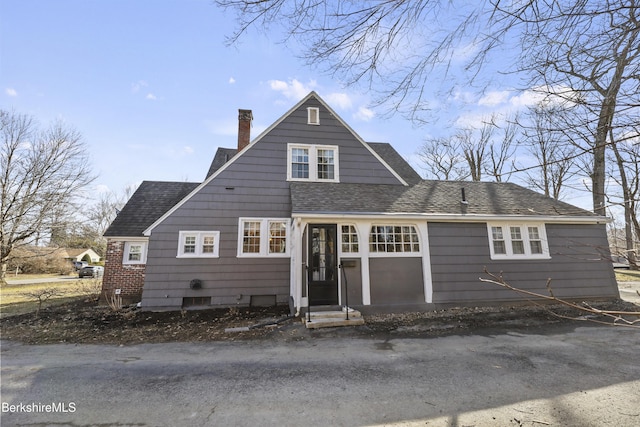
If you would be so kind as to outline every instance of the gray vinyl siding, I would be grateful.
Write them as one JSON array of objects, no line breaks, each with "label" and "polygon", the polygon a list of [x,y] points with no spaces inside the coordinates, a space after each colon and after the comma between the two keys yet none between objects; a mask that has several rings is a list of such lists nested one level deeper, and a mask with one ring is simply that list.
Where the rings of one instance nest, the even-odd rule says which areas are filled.
[{"label": "gray vinyl siding", "polygon": [[370,270],[370,296],[372,305],[415,304],[421,304],[425,302],[423,274],[422,269],[422,258],[418,257],[392,257],[388,258],[369,258]]},{"label": "gray vinyl siding", "polygon": [[551,288],[556,296],[566,298],[613,298],[618,296],[614,274],[608,254],[605,225],[581,225],[547,224],[546,229],[551,259],[537,260],[491,260],[486,223],[428,223],[433,293],[433,303],[463,303],[525,300],[524,296],[494,284],[480,282],[479,277],[487,277],[483,272],[485,267],[493,274],[502,274],[506,282],[516,287],[548,295],[546,288],[547,280],[551,277]]},{"label": "gray vinyl siding", "polygon": [[[397,178],[345,127],[316,100],[311,99],[292,113],[268,134],[268,139],[281,142],[285,151],[284,156],[284,162],[286,167],[286,145],[289,143],[335,145],[339,145],[339,168],[340,182],[351,183],[401,184]],[[320,107],[320,126],[307,125],[307,107]]]},{"label": "gray vinyl siding", "polygon": [[341,301],[343,305],[346,304],[345,294],[348,290],[348,301],[349,305],[362,305],[362,293],[361,258],[356,258],[342,257],[340,261],[350,266],[344,267],[340,270],[341,278]]},{"label": "gray vinyl siding", "polygon": [[[143,297],[143,306],[150,309],[180,309],[183,297],[211,296],[211,305],[249,304],[251,295],[276,295],[279,302],[286,303],[290,292],[290,259],[276,257],[254,258],[237,257],[238,235],[238,221],[240,217],[277,218],[291,218],[291,206],[287,173],[287,143],[339,145],[339,174],[341,182],[349,182],[399,184],[398,180],[345,128],[312,98],[292,113],[256,143],[250,146],[214,178],[161,223],[154,228],[150,237]],[[176,258],[180,230],[220,231],[219,258]],[[307,125],[307,106],[320,106],[320,126]],[[202,289],[192,290],[189,286],[190,281],[196,278],[203,281]]]}]

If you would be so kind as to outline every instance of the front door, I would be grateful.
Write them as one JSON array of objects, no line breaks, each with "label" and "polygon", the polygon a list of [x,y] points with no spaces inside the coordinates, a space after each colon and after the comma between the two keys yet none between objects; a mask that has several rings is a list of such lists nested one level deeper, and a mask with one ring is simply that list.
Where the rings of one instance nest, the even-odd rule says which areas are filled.
[{"label": "front door", "polygon": [[337,226],[334,224],[323,225],[309,224],[309,258],[308,262],[309,266],[308,274],[309,286],[309,301],[310,305],[338,305],[338,280],[337,257]]}]

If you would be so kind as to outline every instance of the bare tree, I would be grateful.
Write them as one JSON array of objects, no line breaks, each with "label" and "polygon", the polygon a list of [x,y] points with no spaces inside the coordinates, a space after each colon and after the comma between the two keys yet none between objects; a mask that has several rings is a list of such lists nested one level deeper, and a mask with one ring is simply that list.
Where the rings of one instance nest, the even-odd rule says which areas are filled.
[{"label": "bare tree", "polygon": [[484,168],[486,150],[492,136],[493,128],[485,123],[480,129],[476,138],[476,132],[471,128],[462,129],[455,135],[461,142],[462,151],[470,172],[471,181],[481,181]]},{"label": "bare tree", "polygon": [[[492,138],[489,144],[489,150],[484,167],[486,173],[498,182],[508,181],[515,168],[513,157],[515,153],[519,131],[518,120],[517,116],[512,118],[508,117],[504,120],[502,124],[498,123],[498,116],[494,114],[485,126],[489,126],[493,128],[491,134]],[[508,172],[504,170],[510,165]]]},{"label": "bare tree", "polygon": [[577,150],[575,145],[565,135],[558,123],[558,118],[566,119],[566,110],[560,106],[541,103],[530,108],[528,113],[530,125],[523,126],[525,143],[528,151],[535,159],[539,168],[527,171],[527,180],[531,187],[540,190],[547,196],[560,199],[565,188],[566,181],[576,174],[575,161]]},{"label": "bare tree", "polygon": [[[433,106],[428,102],[439,94],[450,92],[461,85],[477,84],[482,90],[491,80],[479,81],[480,71],[499,53],[504,72],[515,72],[526,78],[528,90],[532,88],[548,96],[567,99],[584,109],[593,135],[582,148],[591,154],[591,175],[594,212],[605,216],[605,154],[610,128],[617,129],[629,125],[616,120],[620,111],[640,110],[640,6],[637,0],[562,0],[510,2],[495,0],[475,2],[453,2],[438,0],[386,0],[363,2],[344,0],[323,1],[293,0],[216,0],[217,5],[237,11],[238,29],[228,41],[233,44],[252,27],[280,30],[284,41],[294,39],[302,46],[301,55],[315,65],[326,65],[328,71],[348,83],[365,83],[378,97],[378,102],[417,121]],[[517,52],[516,58],[504,58],[509,51]]]},{"label": "bare tree", "polygon": [[427,173],[428,178],[434,178],[440,180],[463,180],[469,177],[468,170],[463,165],[465,161],[461,153],[458,139],[454,137],[441,137],[427,139],[422,145],[417,153],[417,155]]},{"label": "bare tree", "polygon": [[588,112],[588,124],[592,130],[594,137],[588,141],[592,157],[592,190],[594,212],[605,216],[606,169],[605,154],[607,146],[616,143],[608,139],[611,128],[629,125],[616,120],[619,114],[635,110],[638,117],[640,84],[640,6],[636,0],[565,1],[553,0],[544,2],[534,1],[504,5],[500,2],[495,2],[498,27],[519,29],[522,49],[518,68],[530,76],[529,84],[546,95],[562,98],[574,103]]},{"label": "bare tree", "polygon": [[86,214],[88,220],[92,227],[98,235],[102,236],[116,216],[118,212],[122,209],[137,188],[137,185],[129,185],[121,191],[117,192],[111,191],[101,193],[97,202],[89,208]]},{"label": "bare tree", "polygon": [[[610,175],[617,183],[621,189],[622,195],[621,201],[616,203],[624,208],[625,252],[625,256],[629,262],[630,268],[637,270],[639,267],[637,260],[637,243],[640,239],[640,132],[637,130],[628,137],[624,141],[611,145],[617,172]],[[614,140],[615,136],[612,134],[610,139]],[[609,198],[610,202],[614,198]]]},{"label": "bare tree", "polygon": [[516,121],[509,119],[500,124],[498,115],[493,114],[489,119],[483,121],[479,128],[469,126],[459,129],[451,136],[427,140],[422,146],[418,154],[427,172],[439,179],[466,180],[481,181],[485,175],[498,182],[509,179],[512,172],[505,170],[515,151],[515,140],[518,133]]},{"label": "bare tree", "polygon": [[43,230],[51,230],[56,228],[55,213],[62,211],[73,211],[73,204],[75,194],[95,179],[89,165],[87,150],[79,132],[61,122],[56,122],[44,130],[40,129],[32,117],[11,111],[0,110],[0,263],[1,267],[0,284],[4,281],[7,265],[13,250],[18,246],[32,243],[38,239]]},{"label": "bare tree", "polygon": [[97,200],[87,205],[83,205],[82,216],[69,217],[68,212],[63,212],[57,216],[57,227],[51,230],[50,244],[55,246],[69,248],[91,248],[103,258],[106,253],[106,240],[103,236],[108,227],[134,191],[136,186],[132,184],[119,193],[109,191],[100,193]]}]

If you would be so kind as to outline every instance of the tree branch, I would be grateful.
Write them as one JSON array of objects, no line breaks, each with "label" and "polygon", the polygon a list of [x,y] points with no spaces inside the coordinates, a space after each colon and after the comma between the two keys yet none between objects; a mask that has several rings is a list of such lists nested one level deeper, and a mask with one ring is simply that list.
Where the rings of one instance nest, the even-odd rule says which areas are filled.
[{"label": "tree branch", "polygon": [[[501,273],[497,275],[490,272],[485,267],[484,272],[490,279],[480,277],[479,280],[485,283],[491,283],[521,294],[551,302],[557,303],[579,311],[594,315],[603,316],[611,321],[605,322],[594,319],[587,319],[560,315],[549,310],[547,310],[556,316],[573,320],[588,320],[597,323],[602,323],[610,325],[640,328],[640,311],[622,311],[600,310],[586,303],[579,304],[562,299],[555,296],[551,287],[551,278],[548,279],[546,285],[549,295],[546,295],[512,286],[504,280]],[[629,320],[622,316],[639,317],[634,320]],[[532,300],[536,304],[542,306],[542,305]]]}]

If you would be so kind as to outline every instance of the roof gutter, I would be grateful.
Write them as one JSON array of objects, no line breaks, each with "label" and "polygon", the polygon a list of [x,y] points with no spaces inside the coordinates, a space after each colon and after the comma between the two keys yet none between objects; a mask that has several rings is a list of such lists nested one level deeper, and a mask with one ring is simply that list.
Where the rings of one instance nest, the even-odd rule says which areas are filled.
[{"label": "roof gutter", "polygon": [[135,241],[147,241],[150,239],[146,236],[117,236],[113,235],[115,236],[102,236],[106,239],[111,240]]},{"label": "roof gutter", "polygon": [[299,218],[307,220],[312,219],[377,219],[414,220],[422,220],[444,222],[482,222],[519,221],[553,223],[568,224],[606,224],[612,222],[612,218],[597,216],[592,217],[574,216],[522,215],[502,215],[468,214],[412,213],[361,212],[293,212],[291,218]]}]

